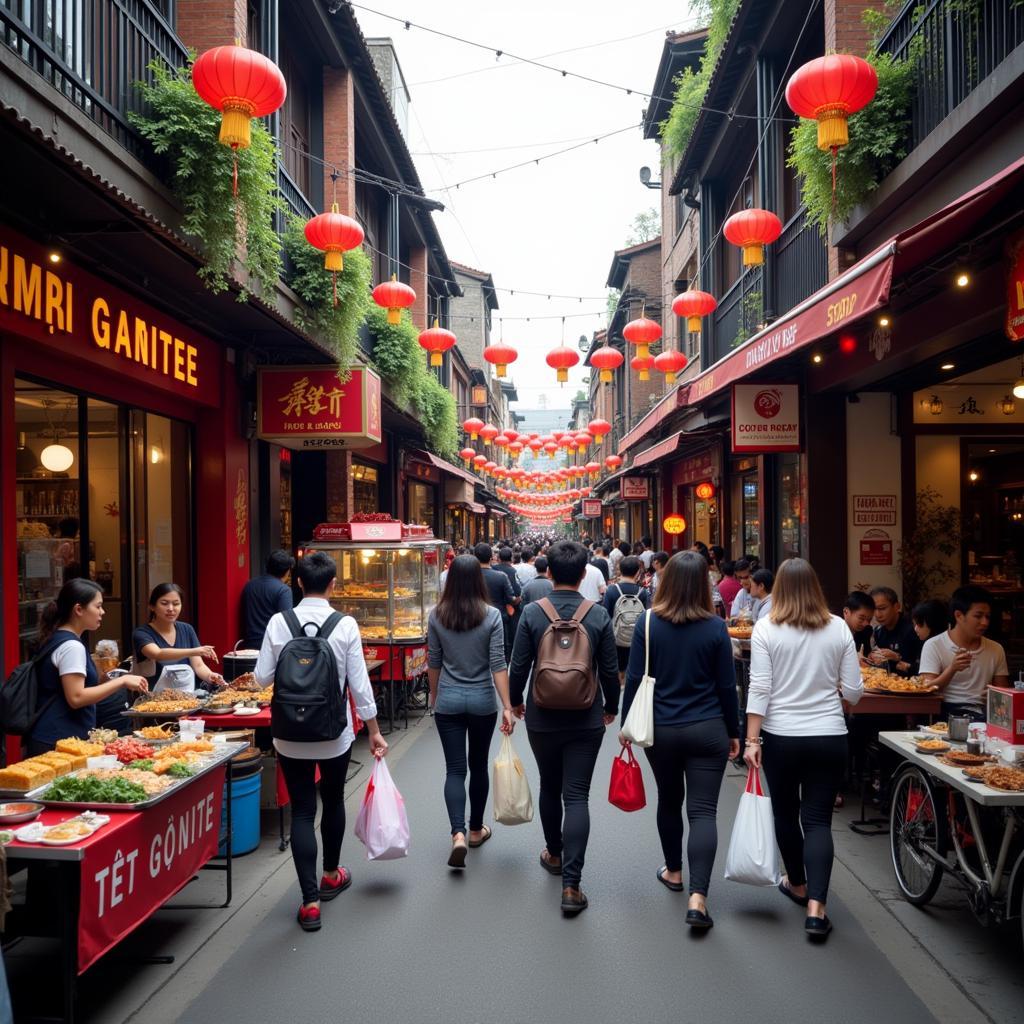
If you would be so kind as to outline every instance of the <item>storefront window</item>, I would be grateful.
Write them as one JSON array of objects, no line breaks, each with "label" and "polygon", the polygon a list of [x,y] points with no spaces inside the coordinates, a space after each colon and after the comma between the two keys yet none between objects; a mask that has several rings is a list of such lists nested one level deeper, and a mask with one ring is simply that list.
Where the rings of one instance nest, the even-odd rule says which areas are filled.
[{"label": "storefront window", "polygon": [[353,483],[353,503],[354,511],[358,513],[372,513],[380,510],[378,471],[375,467],[359,462],[353,461],[350,470]]},{"label": "storefront window", "polygon": [[801,457],[797,452],[775,456],[775,489],[777,505],[776,542],[776,558],[779,563],[787,558],[801,556],[805,548],[803,535],[803,492],[801,469]]},{"label": "storefront window", "polygon": [[758,474],[755,470],[733,476],[731,510],[731,553],[737,558],[746,553],[761,557]]},{"label": "storefront window", "polygon": [[407,518],[409,523],[421,525],[434,528],[436,511],[435,500],[435,486],[416,482],[409,482],[408,487]]}]

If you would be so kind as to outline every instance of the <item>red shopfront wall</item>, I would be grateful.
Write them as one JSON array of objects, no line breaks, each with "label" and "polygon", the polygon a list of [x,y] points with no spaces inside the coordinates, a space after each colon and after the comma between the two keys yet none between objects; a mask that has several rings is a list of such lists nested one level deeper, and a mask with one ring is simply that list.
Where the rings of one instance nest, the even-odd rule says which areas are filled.
[{"label": "red shopfront wall", "polygon": [[66,258],[53,267],[42,248],[0,225],[0,539],[2,559],[5,676],[18,658],[16,540],[14,394],[15,377],[23,374],[94,396],[194,424],[195,444],[193,487],[195,508],[196,626],[201,638],[221,651],[232,647],[239,636],[239,594],[249,575],[249,445],[240,435],[239,392],[225,349],[99,278],[76,267]]}]

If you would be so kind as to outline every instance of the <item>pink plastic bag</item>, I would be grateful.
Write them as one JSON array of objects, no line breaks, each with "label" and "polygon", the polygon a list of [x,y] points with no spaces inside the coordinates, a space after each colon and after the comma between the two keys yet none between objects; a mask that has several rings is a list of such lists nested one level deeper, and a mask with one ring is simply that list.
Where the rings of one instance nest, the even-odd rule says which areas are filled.
[{"label": "pink plastic bag", "polygon": [[355,825],[355,835],[367,847],[367,860],[380,860],[397,859],[407,856],[410,843],[410,831],[403,798],[397,789],[384,759],[379,757],[375,762]]}]

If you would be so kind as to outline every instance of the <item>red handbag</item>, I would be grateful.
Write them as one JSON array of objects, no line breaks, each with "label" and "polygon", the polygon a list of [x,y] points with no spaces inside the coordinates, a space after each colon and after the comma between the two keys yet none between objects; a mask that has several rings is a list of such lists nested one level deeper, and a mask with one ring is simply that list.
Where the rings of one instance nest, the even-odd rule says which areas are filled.
[{"label": "red handbag", "polygon": [[633,753],[631,744],[627,744],[620,750],[620,755],[613,760],[609,790],[609,800],[613,805],[626,812],[638,811],[647,805],[641,768]]}]

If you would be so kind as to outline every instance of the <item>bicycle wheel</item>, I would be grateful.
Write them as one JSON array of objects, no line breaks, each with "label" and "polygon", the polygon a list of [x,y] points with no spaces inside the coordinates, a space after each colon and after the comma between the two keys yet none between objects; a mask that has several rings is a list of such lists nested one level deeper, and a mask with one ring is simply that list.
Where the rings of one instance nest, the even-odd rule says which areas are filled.
[{"label": "bicycle wheel", "polygon": [[914,766],[908,766],[900,773],[893,787],[890,812],[890,842],[892,861],[898,886],[907,901],[918,906],[924,906],[933,898],[941,883],[943,868],[925,849],[931,850],[941,856],[945,851],[945,816],[936,798],[934,790],[925,773]]}]

